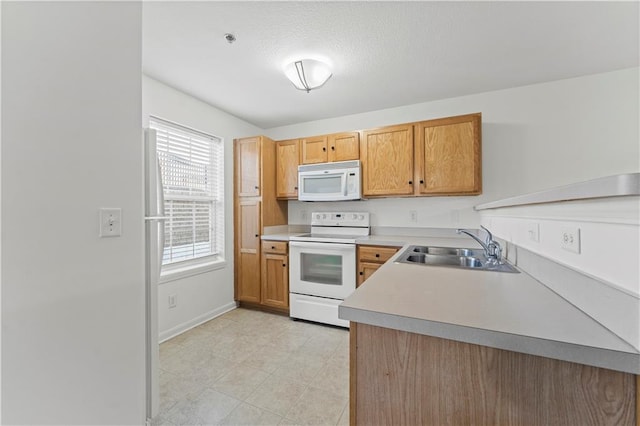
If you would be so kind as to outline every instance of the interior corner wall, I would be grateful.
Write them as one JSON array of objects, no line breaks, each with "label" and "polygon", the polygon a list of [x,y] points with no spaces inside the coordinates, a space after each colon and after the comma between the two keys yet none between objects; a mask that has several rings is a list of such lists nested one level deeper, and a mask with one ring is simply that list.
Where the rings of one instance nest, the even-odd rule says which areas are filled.
[{"label": "interior corner wall", "polygon": [[[483,194],[479,196],[452,197],[389,198],[355,202],[321,203],[289,202],[289,222],[302,225],[311,210],[363,210],[372,212],[372,226],[477,227],[481,219],[472,206],[487,202],[611,175],[640,171],[640,148],[639,67],[611,72],[442,100],[275,128],[267,129],[265,134],[276,140],[295,138],[343,131],[372,128],[389,125],[478,112],[482,112],[482,158]],[[417,222],[410,222],[410,213],[413,209],[417,214]]]},{"label": "interior corner wall", "polygon": [[[1,157],[2,277],[2,424],[145,424],[145,317],[141,94],[141,2],[6,2],[2,3],[2,148]],[[122,209],[122,237],[99,238],[99,207],[118,207]]]},{"label": "interior corner wall", "polygon": [[[2,261],[2,206],[2,133],[2,108],[1,106],[2,102],[0,101],[0,424],[2,417],[2,388],[1,384],[2,380],[2,305]],[[0,82],[2,81],[2,51],[1,47],[2,43],[2,32],[1,28],[2,18],[2,7],[0,3]],[[2,99],[2,85],[0,84],[0,100]]]},{"label": "interior corner wall", "polygon": [[[161,341],[165,340],[234,307],[233,226],[233,138],[264,134],[263,130],[145,75],[143,79],[143,122],[147,127],[149,114],[223,138],[224,143],[225,237],[224,256],[226,260],[224,268],[160,284],[158,291],[159,336]],[[176,307],[169,309],[168,297],[175,294],[177,303]]]}]

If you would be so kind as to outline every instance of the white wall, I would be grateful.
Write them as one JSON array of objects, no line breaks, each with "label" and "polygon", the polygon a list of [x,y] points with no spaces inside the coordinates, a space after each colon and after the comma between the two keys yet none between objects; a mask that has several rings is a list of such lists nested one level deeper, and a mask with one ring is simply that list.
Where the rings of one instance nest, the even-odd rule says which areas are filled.
[{"label": "white wall", "polygon": [[[399,226],[478,227],[479,215],[471,209],[474,205],[522,194],[610,175],[640,171],[639,118],[639,68],[632,68],[613,72],[449,99],[270,129],[266,130],[267,135],[277,140],[350,130],[364,129],[387,125],[476,112],[482,112],[483,195],[473,197],[446,197],[372,200],[363,202],[315,203],[289,202],[290,223],[303,223],[302,211],[328,209],[367,210],[373,212],[372,224],[379,226]],[[409,210],[417,210],[418,223],[409,222]]]},{"label": "white wall", "polygon": [[[159,287],[159,325],[160,339],[164,340],[230,309],[235,307],[233,288],[233,138],[262,134],[263,130],[247,123],[147,76],[143,76],[143,121],[147,126],[149,114],[223,138],[225,153],[225,252],[226,264],[220,269],[181,279],[162,283]],[[168,309],[168,295],[177,295],[177,307]]]},{"label": "white wall", "polygon": [[[141,90],[141,3],[32,2],[2,2],[2,247],[2,423],[7,424],[143,424],[145,416],[145,363],[144,282]],[[122,207],[122,237],[98,239],[98,209],[102,207]]]},{"label": "white wall", "polygon": [[[482,223],[499,237],[516,245],[518,249],[509,251],[508,256],[511,261],[608,328],[634,347],[640,350],[640,271],[638,263],[640,247],[640,196],[625,196],[506,207],[481,211]],[[562,248],[563,234],[568,230],[573,230],[579,238],[579,253]],[[534,256],[529,255],[522,249],[552,260],[554,264],[542,261]]]}]

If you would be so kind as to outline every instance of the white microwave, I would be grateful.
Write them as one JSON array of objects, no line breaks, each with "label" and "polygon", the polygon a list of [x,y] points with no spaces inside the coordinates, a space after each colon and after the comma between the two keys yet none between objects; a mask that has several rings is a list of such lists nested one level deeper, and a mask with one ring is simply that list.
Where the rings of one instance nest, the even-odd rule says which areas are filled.
[{"label": "white microwave", "polygon": [[360,162],[359,160],[303,165],[298,166],[298,199],[304,201],[328,201],[357,200],[361,198],[361,185]]}]

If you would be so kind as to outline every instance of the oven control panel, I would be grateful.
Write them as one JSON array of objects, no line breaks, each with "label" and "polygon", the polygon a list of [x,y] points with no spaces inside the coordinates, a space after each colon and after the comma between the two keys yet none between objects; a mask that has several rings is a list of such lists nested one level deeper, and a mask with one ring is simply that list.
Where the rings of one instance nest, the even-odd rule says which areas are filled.
[{"label": "oven control panel", "polygon": [[313,212],[311,215],[311,226],[333,226],[356,227],[369,227],[370,221],[370,217],[368,212]]}]

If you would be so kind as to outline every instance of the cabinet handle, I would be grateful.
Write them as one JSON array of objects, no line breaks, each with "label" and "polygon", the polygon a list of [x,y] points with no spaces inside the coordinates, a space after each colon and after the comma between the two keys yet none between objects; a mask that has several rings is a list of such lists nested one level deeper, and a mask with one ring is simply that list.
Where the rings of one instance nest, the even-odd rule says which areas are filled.
[{"label": "cabinet handle", "polygon": [[271,249],[275,249],[275,246],[271,246]]},{"label": "cabinet handle", "polygon": [[286,264],[283,263],[282,266],[285,267],[286,267]]},{"label": "cabinet handle", "polygon": [[294,189],[297,190],[298,190],[298,186],[295,186]]},{"label": "cabinet handle", "polygon": [[258,236],[259,238],[259,234],[255,234],[256,239]]},{"label": "cabinet handle", "polygon": [[375,256],[377,258],[381,257],[380,256],[380,254],[376,253]]},{"label": "cabinet handle", "polygon": [[420,184],[424,184],[424,180],[420,180]]},{"label": "cabinet handle", "polygon": [[259,189],[259,186],[254,186],[254,189],[257,189],[255,190]]},{"label": "cabinet handle", "polygon": [[323,147],[323,151],[326,151],[326,147]]},{"label": "cabinet handle", "polygon": [[362,270],[361,272],[360,270],[359,275],[362,276],[363,274]]},{"label": "cabinet handle", "polygon": [[409,181],[408,184],[411,185],[413,184],[413,181]]},{"label": "cabinet handle", "polygon": [[333,145],[331,148],[332,151],[335,151],[335,147]]}]

